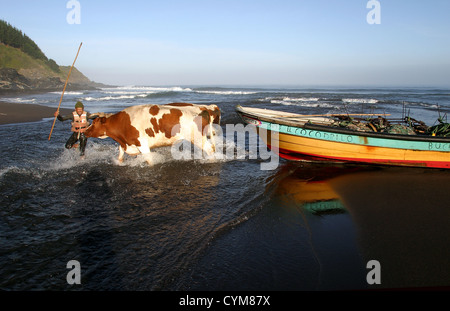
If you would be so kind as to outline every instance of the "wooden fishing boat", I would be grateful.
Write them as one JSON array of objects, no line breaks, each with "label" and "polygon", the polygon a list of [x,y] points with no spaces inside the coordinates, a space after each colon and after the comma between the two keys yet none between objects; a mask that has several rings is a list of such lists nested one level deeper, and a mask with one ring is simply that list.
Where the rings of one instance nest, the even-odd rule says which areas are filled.
[{"label": "wooden fishing boat", "polygon": [[[450,137],[426,135],[423,122],[419,122],[423,130],[409,134],[397,134],[385,131],[381,132],[374,126],[374,122],[362,122],[363,119],[355,117],[360,127],[355,129],[348,126],[342,126],[343,120],[353,117],[346,115],[302,115],[265,109],[237,106],[236,111],[244,123],[255,125],[259,134],[261,130],[266,130],[268,135],[260,135],[269,148],[278,153],[280,157],[291,160],[316,161],[349,162],[415,167],[450,168]],[[382,117],[378,116],[372,120],[386,120]],[[402,126],[407,130],[412,124]],[[364,120],[368,120],[366,114]]]}]

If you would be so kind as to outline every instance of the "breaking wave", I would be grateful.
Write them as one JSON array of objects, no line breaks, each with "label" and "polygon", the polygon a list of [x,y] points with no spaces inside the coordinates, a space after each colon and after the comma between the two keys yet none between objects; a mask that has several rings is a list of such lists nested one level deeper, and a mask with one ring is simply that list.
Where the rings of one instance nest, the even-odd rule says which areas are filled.
[{"label": "breaking wave", "polygon": [[115,100],[128,99],[132,99],[136,97],[143,97],[139,95],[122,95],[120,96],[113,96],[97,97],[99,98],[93,97],[86,97],[82,99],[85,101],[106,101]]},{"label": "breaking wave", "polygon": [[120,90],[126,92],[144,92],[142,93],[149,92],[181,92],[192,92],[192,88],[185,88],[176,86],[170,87],[157,87],[137,86],[122,86],[124,87],[106,88],[102,88],[102,91],[109,92],[114,92],[118,90]]},{"label": "breaking wave", "polygon": [[275,103],[279,103],[283,102],[287,103],[292,102],[292,103],[303,102],[315,102],[319,101],[319,98],[312,97],[304,98],[296,98],[284,97],[280,99],[281,98],[273,98],[269,97],[265,99],[272,101],[270,102]]},{"label": "breaking wave", "polygon": [[[82,95],[85,93],[78,91],[65,91],[64,94],[67,95]],[[56,94],[60,95],[62,93],[59,91],[55,91],[53,92],[48,92],[51,94]]]},{"label": "breaking wave", "polygon": [[342,102],[349,103],[358,103],[371,104],[375,104],[379,102],[377,99],[373,99],[359,98],[344,98],[343,97]]},{"label": "breaking wave", "polygon": [[205,90],[197,90],[196,93],[203,94],[207,94],[226,95],[250,95],[255,94],[258,92],[250,91],[223,91]]},{"label": "breaking wave", "polygon": [[277,104],[287,106],[310,107],[319,107],[332,108],[336,106],[330,103],[325,103],[324,101],[317,97],[303,97],[299,98],[283,97],[268,97],[264,99],[264,101],[268,101],[272,104]]},{"label": "breaking wave", "polygon": [[124,87],[108,88],[101,88],[101,94],[105,94],[107,96],[88,96],[83,99],[86,101],[114,101],[132,99],[146,98],[161,97],[171,96],[177,93],[188,92],[192,92],[192,89],[188,88],[176,87],[155,87],[123,86]]},{"label": "breaking wave", "polygon": [[21,97],[16,97],[18,98],[2,98],[2,101],[4,101],[12,103],[36,103],[36,99],[34,98],[29,99],[25,99]]}]

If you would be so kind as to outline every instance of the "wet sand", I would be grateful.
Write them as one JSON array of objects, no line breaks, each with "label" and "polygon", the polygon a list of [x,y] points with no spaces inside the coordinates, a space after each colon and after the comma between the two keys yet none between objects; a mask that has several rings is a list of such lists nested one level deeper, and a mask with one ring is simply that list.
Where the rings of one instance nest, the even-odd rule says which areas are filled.
[{"label": "wet sand", "polygon": [[450,216],[448,186],[450,179],[450,173],[445,170],[402,168],[384,168],[382,169],[345,175],[330,180],[330,184],[339,195],[344,205],[351,215],[358,229],[359,242],[363,253],[367,260],[376,260],[380,262],[381,268],[381,283],[377,287],[386,288],[449,288],[450,284],[449,264],[450,260]]},{"label": "wet sand", "polygon": [[[271,177],[265,192],[270,199],[264,202],[260,211],[213,242],[193,272],[192,289],[206,291],[209,287],[221,290],[250,290],[256,288],[264,290],[297,290],[406,291],[448,291],[450,287],[449,265],[450,261],[450,210],[448,206],[448,186],[450,178],[449,170],[368,166],[362,165],[325,165],[310,163],[285,162],[275,175]],[[372,276],[373,266],[366,267],[374,259],[381,265],[376,275],[381,277],[373,283]]]},{"label": "wet sand", "polygon": [[359,165],[325,166],[310,164],[294,164],[287,167],[299,167],[278,183],[277,193],[306,208],[306,203],[323,202],[335,203],[331,207],[339,207],[336,202],[348,212],[355,226],[357,239],[364,265],[372,260],[379,261],[381,268],[381,283],[371,284],[367,289],[399,289],[450,290],[450,214],[448,188],[450,181],[450,171],[443,169],[431,169],[371,166]]},{"label": "wet sand", "polygon": [[[29,104],[9,103],[0,101],[0,125],[9,124],[40,121],[44,118],[50,118],[54,117],[54,113],[56,110],[56,108],[33,104]],[[71,109],[60,108],[60,114],[66,114],[71,113]]]}]

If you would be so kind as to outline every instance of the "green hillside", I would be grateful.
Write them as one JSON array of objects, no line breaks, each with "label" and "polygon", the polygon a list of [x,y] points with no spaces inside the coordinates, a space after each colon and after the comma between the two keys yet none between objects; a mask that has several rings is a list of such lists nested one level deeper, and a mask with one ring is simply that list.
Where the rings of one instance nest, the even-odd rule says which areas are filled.
[{"label": "green hillside", "polygon": [[60,72],[59,67],[54,60],[48,58],[41,50],[36,43],[20,30],[14,27],[5,21],[0,20],[0,42],[8,46],[20,49],[21,51],[35,59],[41,60],[51,69],[56,72]]},{"label": "green hillside", "polygon": [[[35,42],[19,30],[2,20],[0,20],[0,91],[15,91],[41,89],[58,89],[64,84],[71,66],[60,66],[53,60],[48,58],[41,50]],[[74,67],[69,80],[68,89],[73,89],[92,88],[103,85],[91,81]]]},{"label": "green hillside", "polygon": [[13,47],[18,48],[25,53],[36,59],[41,59],[47,61],[48,59],[33,40],[31,40],[28,36],[24,34],[18,29],[14,27],[5,21],[0,19],[0,42]]},{"label": "green hillside", "polygon": [[59,69],[57,73],[47,65],[46,62],[41,59],[34,58],[20,50],[20,49],[9,46],[7,46],[0,42],[0,68],[12,68],[16,70],[21,74],[25,76],[30,76],[30,78],[59,77],[62,77],[62,73]]}]

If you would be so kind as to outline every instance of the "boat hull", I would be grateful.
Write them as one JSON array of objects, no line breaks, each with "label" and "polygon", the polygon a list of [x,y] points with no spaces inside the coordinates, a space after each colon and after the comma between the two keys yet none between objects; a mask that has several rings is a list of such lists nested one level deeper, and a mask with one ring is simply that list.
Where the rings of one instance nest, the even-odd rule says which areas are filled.
[{"label": "boat hull", "polygon": [[275,122],[267,118],[261,118],[238,110],[237,112],[247,124],[254,124],[259,132],[263,130],[267,131],[267,135],[259,135],[269,148],[278,153],[280,157],[290,160],[343,162],[354,162],[374,164],[416,167],[445,168],[450,168],[450,139],[389,134],[369,134],[335,128],[305,124],[296,126],[291,123],[282,124],[279,120]]}]

